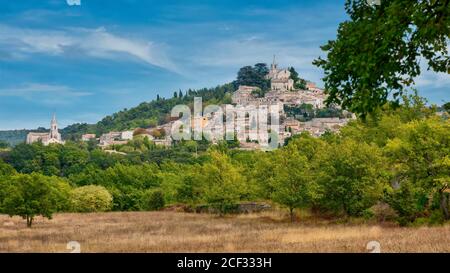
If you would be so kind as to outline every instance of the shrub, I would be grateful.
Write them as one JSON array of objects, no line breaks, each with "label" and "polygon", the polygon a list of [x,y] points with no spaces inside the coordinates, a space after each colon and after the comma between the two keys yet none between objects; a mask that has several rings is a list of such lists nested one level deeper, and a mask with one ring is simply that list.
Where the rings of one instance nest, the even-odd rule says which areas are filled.
[{"label": "shrub", "polygon": [[431,214],[429,218],[429,224],[432,225],[441,225],[445,222],[445,218],[443,212],[439,210],[434,210]]},{"label": "shrub", "polygon": [[74,189],[71,194],[71,199],[72,211],[77,212],[98,212],[109,211],[112,207],[112,197],[106,188],[101,186],[89,185],[90,186],[85,186]]},{"label": "shrub", "polygon": [[373,214],[373,215],[377,220],[381,222],[395,220],[398,216],[396,212],[386,203],[380,201],[375,205],[370,208],[370,210]]},{"label": "shrub", "polygon": [[144,193],[142,197],[142,204],[141,206],[143,210],[150,210],[150,211],[154,210],[158,210],[162,209],[165,205],[164,194],[161,190],[157,189],[158,190],[149,190]]}]

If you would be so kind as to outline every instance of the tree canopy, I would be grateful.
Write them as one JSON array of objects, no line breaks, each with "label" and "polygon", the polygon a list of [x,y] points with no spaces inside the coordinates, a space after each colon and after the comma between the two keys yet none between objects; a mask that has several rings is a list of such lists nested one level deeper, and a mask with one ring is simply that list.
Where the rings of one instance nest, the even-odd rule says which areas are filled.
[{"label": "tree canopy", "polygon": [[426,62],[432,71],[450,73],[450,61],[448,53],[448,49],[450,30],[450,0],[435,0],[431,1],[417,0],[383,0],[380,5],[371,5],[365,0],[347,0],[345,7],[350,19],[339,25],[336,41],[330,41],[320,48],[327,54],[326,59],[319,58],[313,63],[324,69],[325,75],[324,80],[326,89],[329,96],[327,102],[341,105],[346,109],[359,114],[363,117],[385,104],[391,96],[396,103],[406,88],[413,86],[415,78],[420,75],[423,69],[420,64]]}]

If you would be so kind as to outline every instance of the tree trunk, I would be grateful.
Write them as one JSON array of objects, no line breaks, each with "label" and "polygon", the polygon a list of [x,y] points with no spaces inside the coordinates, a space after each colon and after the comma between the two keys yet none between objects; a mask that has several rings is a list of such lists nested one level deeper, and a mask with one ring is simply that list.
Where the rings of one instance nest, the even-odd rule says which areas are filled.
[{"label": "tree trunk", "polygon": [[33,220],[33,217],[29,216],[26,217],[27,223],[27,227],[30,228],[31,228]]},{"label": "tree trunk", "polygon": [[295,221],[294,208],[290,208],[289,211],[290,209],[290,216],[291,222],[294,222]]},{"label": "tree trunk", "polygon": [[441,191],[440,194],[440,206],[446,220],[450,219],[449,211],[448,206],[449,206],[448,202],[447,197],[444,191]]}]

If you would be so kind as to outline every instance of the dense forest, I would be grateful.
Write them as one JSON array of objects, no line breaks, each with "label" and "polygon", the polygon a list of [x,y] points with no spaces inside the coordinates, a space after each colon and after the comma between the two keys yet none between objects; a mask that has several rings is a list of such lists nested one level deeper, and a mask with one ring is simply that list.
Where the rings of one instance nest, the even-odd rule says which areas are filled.
[{"label": "dense forest", "polygon": [[65,145],[20,144],[1,153],[0,168],[0,209],[3,213],[22,216],[28,219],[30,226],[35,215],[50,216],[55,211],[124,211],[153,210],[176,204],[194,210],[199,207],[206,207],[220,214],[233,212],[241,202],[254,201],[265,202],[287,209],[293,221],[297,219],[296,209],[308,210],[319,217],[360,218],[369,221],[395,221],[402,225],[440,224],[449,219],[450,143],[450,122],[447,115],[436,115],[436,107],[426,107],[424,100],[417,96],[409,96],[399,108],[387,104],[369,119],[352,121],[337,134],[328,133],[319,138],[315,138],[306,133],[291,138],[285,147],[269,152],[233,149],[237,143],[227,142],[211,145],[205,141],[185,141],[176,143],[170,148],[155,146],[147,139],[137,139],[127,144],[127,154],[108,154],[89,143],[69,142]]}]

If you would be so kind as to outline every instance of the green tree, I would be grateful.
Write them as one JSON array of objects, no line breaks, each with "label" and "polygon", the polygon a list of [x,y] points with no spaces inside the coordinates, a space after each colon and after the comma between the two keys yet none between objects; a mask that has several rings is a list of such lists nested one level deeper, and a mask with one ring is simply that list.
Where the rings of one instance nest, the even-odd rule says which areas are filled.
[{"label": "green tree", "polygon": [[310,172],[308,161],[306,156],[300,154],[299,151],[295,145],[289,145],[276,153],[273,159],[274,176],[271,187],[272,191],[271,195],[271,199],[277,203],[281,204],[289,209],[291,222],[295,220],[294,210],[297,208],[304,208],[310,206],[317,197],[317,185]]},{"label": "green tree", "polygon": [[[442,205],[447,197],[444,193],[450,182],[449,163],[448,156],[450,153],[450,136],[448,133],[450,130],[450,120],[444,120],[437,116],[417,120],[413,120],[396,128],[398,132],[395,137],[389,140],[384,148],[384,153],[388,157],[391,168],[392,178],[392,184],[399,185],[403,188],[403,184],[409,185],[410,192],[416,192],[416,196],[420,193],[421,196],[413,206],[420,208],[417,212],[408,216],[411,221],[430,210],[430,202],[437,193]],[[445,216],[448,217],[448,206],[441,205],[440,209]],[[400,209],[398,214],[403,214]]]},{"label": "green tree", "polygon": [[321,167],[316,169],[316,173],[322,197],[319,201],[319,206],[335,213],[343,213],[350,216],[361,216],[363,211],[369,208],[375,204],[377,200],[381,199],[383,190],[387,179],[386,167],[384,164],[385,159],[382,157],[381,149],[376,146],[348,139],[343,139],[336,143],[332,143],[327,150],[318,155],[314,164]]},{"label": "green tree", "polygon": [[450,60],[448,53],[448,39],[450,32],[450,5],[448,0],[423,1],[419,0],[383,0],[380,5],[371,5],[365,0],[347,0],[345,7],[350,19],[339,25],[337,39],[329,42],[321,48],[328,54],[326,59],[318,58],[314,64],[324,69],[325,75],[324,81],[326,90],[329,95],[327,102],[337,104],[364,117],[386,103],[390,93],[397,101],[405,88],[414,84],[414,78],[421,74],[420,60],[423,59],[428,62],[428,67],[437,72],[448,72]]},{"label": "green tree", "polygon": [[0,140],[0,149],[5,149],[9,147],[9,144],[6,142],[2,140]]},{"label": "green tree", "polygon": [[0,177],[5,176],[9,176],[13,175],[17,173],[15,169],[10,165],[6,163],[2,160],[0,158]]},{"label": "green tree", "polygon": [[35,217],[39,215],[51,219],[53,213],[67,209],[70,187],[68,183],[56,177],[48,177],[35,173],[33,174],[19,174],[6,178],[1,178],[0,183],[0,210],[11,217],[16,215],[21,217],[27,221],[27,227],[31,227]]},{"label": "green tree", "polygon": [[112,207],[112,203],[113,199],[111,195],[107,190],[107,189],[101,186],[91,185],[75,188],[70,194],[71,210],[77,212],[100,212],[109,211]]},{"label": "green tree", "polygon": [[449,114],[450,112],[450,102],[446,102],[448,103],[443,104],[443,106],[442,106],[444,110],[448,112]]},{"label": "green tree", "polygon": [[259,87],[263,91],[267,91],[270,86],[270,81],[265,78],[268,73],[268,69],[266,64],[258,63],[254,67],[250,66],[245,66],[240,69],[238,73],[237,79],[234,84],[236,89],[240,85],[245,85]]},{"label": "green tree", "polygon": [[203,186],[203,196],[206,202],[213,208],[217,209],[220,215],[221,215],[236,207],[242,196],[245,195],[245,179],[239,171],[239,169],[232,164],[230,158],[225,154],[213,150],[210,155],[211,157],[211,161],[203,165],[199,174],[199,178],[201,179]]},{"label": "green tree", "polygon": [[294,67],[291,67],[288,69],[291,74],[290,73],[290,77],[294,82],[294,88],[299,89],[306,90],[306,80],[299,78],[298,72],[296,71]]},{"label": "green tree", "polygon": [[164,208],[165,204],[164,194],[162,190],[158,189],[151,189],[153,190],[148,190],[143,194],[142,201],[142,206],[141,204],[142,209],[151,211],[155,210],[159,210],[163,208]]}]

